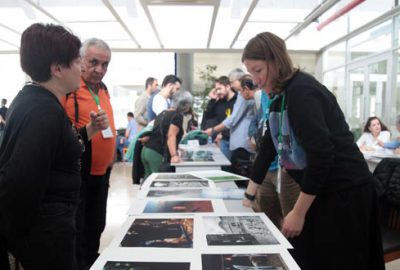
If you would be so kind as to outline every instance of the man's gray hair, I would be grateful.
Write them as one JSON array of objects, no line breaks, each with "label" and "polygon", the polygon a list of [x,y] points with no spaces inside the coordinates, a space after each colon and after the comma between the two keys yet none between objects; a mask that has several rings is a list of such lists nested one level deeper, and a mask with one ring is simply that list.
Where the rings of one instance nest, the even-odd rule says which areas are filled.
[{"label": "man's gray hair", "polygon": [[100,39],[96,38],[92,38],[85,40],[80,49],[80,56],[83,57],[84,57],[89,47],[93,46],[97,48],[98,48],[111,52],[111,50],[107,43],[104,41]]},{"label": "man's gray hair", "polygon": [[243,70],[239,68],[236,68],[234,69],[230,72],[228,76],[231,83],[237,80],[238,80],[246,74]]},{"label": "man's gray hair", "polygon": [[185,110],[186,109],[190,109],[192,106],[193,102],[193,98],[192,94],[188,91],[182,91],[181,89],[181,91],[174,93],[172,97],[172,102],[171,107],[176,109],[179,112],[181,112]]}]

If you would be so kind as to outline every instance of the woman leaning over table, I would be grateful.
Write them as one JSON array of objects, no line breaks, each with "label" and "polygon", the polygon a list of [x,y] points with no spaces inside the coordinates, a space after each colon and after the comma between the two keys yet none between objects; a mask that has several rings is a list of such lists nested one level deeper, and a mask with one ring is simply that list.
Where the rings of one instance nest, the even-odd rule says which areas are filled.
[{"label": "woman leaning over table", "polygon": [[192,95],[187,91],[181,91],[173,94],[171,108],[160,113],[155,120],[152,132],[146,142],[142,150],[141,155],[144,168],[144,179],[146,179],[151,173],[158,172],[163,160],[163,156],[171,163],[181,162],[178,152],[178,145],[184,133],[183,124],[183,120],[184,114],[188,113],[192,107],[193,99]]},{"label": "woman leaning over table", "polygon": [[374,116],[373,117],[369,117],[364,127],[362,136],[357,140],[357,144],[361,151],[371,151],[382,150],[383,148],[381,145],[390,141],[390,133],[387,127],[382,122],[378,117]]},{"label": "woman leaning over table", "polygon": [[248,42],[243,53],[242,60],[248,71],[252,74],[254,82],[268,93],[277,96],[271,105],[268,126],[254,164],[253,174],[248,186],[243,203],[249,205],[270,164],[278,154],[281,164],[301,187],[300,195],[293,209],[284,219],[282,226],[282,233],[291,240],[294,247],[292,254],[302,270],[339,269],[371,269],[375,270],[384,269],[380,231],[377,216],[377,200],[373,184],[373,179],[364,160],[363,156],[354,142],[349,128],[333,94],[310,75],[294,68],[288,55],[284,41],[270,32],[259,34]]}]

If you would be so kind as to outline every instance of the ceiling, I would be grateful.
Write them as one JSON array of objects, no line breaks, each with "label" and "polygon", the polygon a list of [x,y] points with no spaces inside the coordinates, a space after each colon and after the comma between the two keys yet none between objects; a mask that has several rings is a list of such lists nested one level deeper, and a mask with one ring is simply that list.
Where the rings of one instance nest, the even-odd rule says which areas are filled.
[{"label": "ceiling", "polygon": [[0,53],[14,53],[18,51],[21,33],[32,23],[39,22],[62,24],[83,40],[92,37],[103,38],[115,51],[198,51],[221,50],[227,51],[242,49],[250,38],[263,31],[270,31],[285,39],[290,50],[308,50],[315,51],[341,36],[333,35],[336,26],[340,30],[347,29],[348,18],[340,17],[319,31],[315,27],[329,19],[336,12],[355,2],[361,3],[348,13],[353,15],[353,22],[361,25],[381,15],[391,7],[389,0],[371,0],[367,1],[353,0],[209,0],[196,0],[192,1],[182,0],[0,0]]}]

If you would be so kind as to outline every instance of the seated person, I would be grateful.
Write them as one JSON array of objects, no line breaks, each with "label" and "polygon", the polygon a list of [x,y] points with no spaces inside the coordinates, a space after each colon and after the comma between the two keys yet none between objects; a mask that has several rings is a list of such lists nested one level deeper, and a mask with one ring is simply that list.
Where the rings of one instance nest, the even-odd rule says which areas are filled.
[{"label": "seated person", "polygon": [[123,160],[123,148],[128,147],[130,143],[133,139],[135,136],[137,132],[137,124],[135,120],[134,121],[134,116],[132,112],[128,112],[127,114],[128,124],[126,128],[124,136],[118,136],[117,141],[117,151],[120,152],[122,158]]},{"label": "seated person", "polygon": [[165,159],[172,163],[176,163],[181,161],[178,155],[178,145],[184,133],[183,124],[183,116],[191,109],[193,101],[193,96],[187,91],[182,92],[178,92],[173,95],[172,105],[169,109],[164,111],[157,116],[154,123],[153,130],[148,139],[142,141],[145,143],[141,153],[142,161],[144,168],[144,179],[146,179],[151,173],[158,172],[163,161]]},{"label": "seated person", "polygon": [[367,121],[363,130],[363,133],[359,139],[358,138],[357,144],[361,151],[372,151],[381,150],[384,148],[379,144],[385,143],[390,141],[390,133],[385,125],[381,121],[378,117],[374,116],[373,117],[369,117]]},{"label": "seated person", "polygon": [[[395,140],[383,143],[384,142],[380,142],[379,145],[384,148],[389,149],[393,149],[395,154],[400,154],[400,137],[397,137]],[[400,133],[400,116],[399,114],[396,118],[396,128],[399,133]]]}]

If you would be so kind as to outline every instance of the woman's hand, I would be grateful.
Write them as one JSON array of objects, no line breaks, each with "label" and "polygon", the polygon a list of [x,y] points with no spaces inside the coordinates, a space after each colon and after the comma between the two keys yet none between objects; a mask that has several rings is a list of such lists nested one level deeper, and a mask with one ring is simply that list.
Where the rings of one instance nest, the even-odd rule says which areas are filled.
[{"label": "woman's hand", "polygon": [[206,134],[209,136],[213,135],[212,134],[212,128],[209,128],[205,130],[202,132]]},{"label": "woman's hand", "polygon": [[304,224],[305,216],[293,210],[286,214],[288,215],[284,218],[281,231],[286,238],[292,238],[298,236],[301,232],[303,228]]},{"label": "woman's hand", "polygon": [[177,163],[181,162],[181,160],[179,156],[177,155],[175,155],[171,157],[170,163]]},{"label": "woman's hand", "polygon": [[145,136],[140,138],[137,140],[141,142],[141,144],[145,144],[146,143],[150,140],[150,136]]}]

